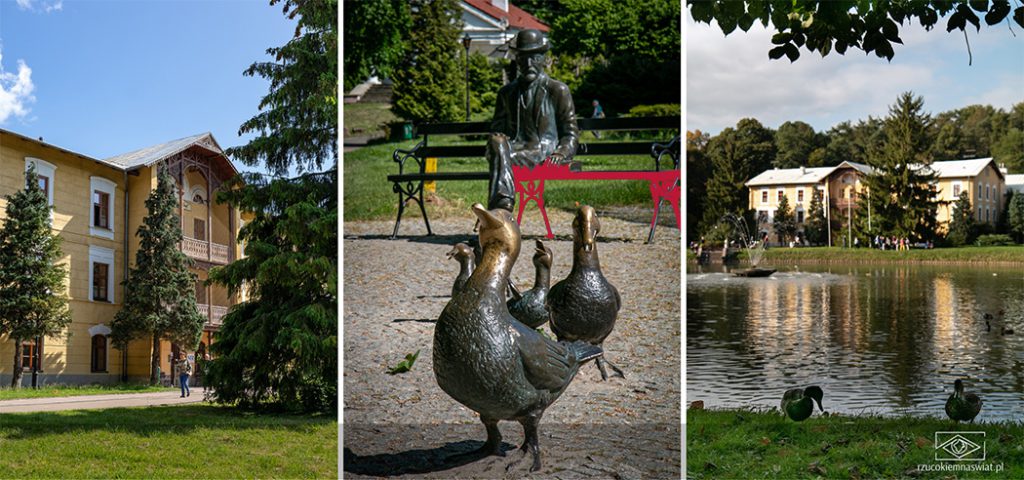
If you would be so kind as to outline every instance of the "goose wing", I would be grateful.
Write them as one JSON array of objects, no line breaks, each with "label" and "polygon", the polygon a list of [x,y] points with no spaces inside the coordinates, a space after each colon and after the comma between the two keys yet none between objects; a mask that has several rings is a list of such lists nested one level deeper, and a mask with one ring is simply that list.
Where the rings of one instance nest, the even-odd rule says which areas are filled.
[{"label": "goose wing", "polygon": [[533,329],[513,319],[511,323],[514,332],[520,357],[527,379],[535,388],[545,390],[559,390],[572,380],[577,370],[578,363],[575,357],[565,345],[545,337]]}]

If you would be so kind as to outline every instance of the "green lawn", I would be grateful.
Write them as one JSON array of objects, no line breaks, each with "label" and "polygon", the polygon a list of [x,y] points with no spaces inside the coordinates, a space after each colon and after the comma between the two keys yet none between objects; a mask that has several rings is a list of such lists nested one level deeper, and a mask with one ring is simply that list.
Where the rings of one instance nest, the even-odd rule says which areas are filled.
[{"label": "green lawn", "polygon": [[[793,422],[776,413],[757,413],[745,411],[722,411],[688,410],[687,415],[687,477],[694,479],[767,478],[791,479],[804,478],[841,478],[845,479],[894,478],[1024,478],[1024,424],[999,423],[955,424],[951,420],[939,419],[831,416],[825,417],[815,416],[803,422]],[[939,472],[918,470],[918,465],[978,462],[939,462],[935,460],[934,438],[937,431],[986,431],[987,463],[1004,466],[1003,472]]]},{"label": "green lawn", "polygon": [[[980,247],[976,246],[926,249],[914,249],[907,251],[882,250],[862,248],[853,249],[834,247],[769,248],[761,262],[764,266],[786,262],[832,263],[985,263],[1024,264],[1024,245],[1014,246]],[[746,252],[741,250],[740,259],[746,259]],[[688,254],[688,259],[695,260],[695,256]]]},{"label": "green lawn", "polygon": [[14,389],[7,387],[0,387],[0,400],[53,397],[60,397],[84,395],[143,393],[166,391],[176,389],[159,386],[152,386],[140,384],[114,384],[112,385],[48,385],[36,389],[28,388]]},{"label": "green lawn", "polygon": [[9,414],[0,415],[0,478],[338,478],[337,453],[338,424],[334,418],[286,415],[257,415],[225,407],[203,405]]},{"label": "green lawn", "polygon": [[356,103],[354,104],[344,104],[342,108],[346,135],[377,137],[384,136],[384,125],[400,120],[390,110],[390,104],[376,103]]},{"label": "green lawn", "polygon": [[[344,155],[344,214],[346,220],[393,219],[397,212],[397,195],[393,192],[391,183],[386,180],[387,175],[398,173],[398,166],[392,159],[392,152],[397,148],[410,149],[418,142],[414,141],[379,144],[358,149]],[[652,206],[647,182],[637,181],[555,181],[545,183],[545,200],[547,208],[574,209],[577,202],[599,207],[630,205]],[[486,203],[487,181],[449,181],[437,183],[436,197],[426,207],[431,218],[453,214],[466,216],[474,202]],[[585,169],[600,170],[617,169],[624,170],[653,169],[653,160],[648,156],[619,156],[579,157]],[[438,160],[438,171],[487,171],[486,159],[482,158],[446,158]],[[419,217],[419,210],[413,203],[403,216]],[[431,145],[456,144],[457,140],[437,141],[431,139]],[[409,160],[405,171],[415,171],[414,161]],[[476,140],[469,143],[481,144],[484,140]],[[532,202],[528,209],[536,208]]]}]

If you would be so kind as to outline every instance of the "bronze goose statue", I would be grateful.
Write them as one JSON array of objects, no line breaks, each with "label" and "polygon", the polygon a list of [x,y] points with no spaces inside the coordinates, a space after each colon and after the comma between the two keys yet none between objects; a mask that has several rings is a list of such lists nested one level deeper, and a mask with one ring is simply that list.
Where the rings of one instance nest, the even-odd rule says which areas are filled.
[{"label": "bronze goose statue", "polygon": [[542,241],[536,239],[535,253],[533,257],[533,263],[535,267],[535,284],[533,288],[524,292],[516,298],[515,294],[507,303],[509,311],[516,319],[532,328],[538,328],[548,321],[549,313],[545,304],[550,285],[550,270],[552,263],[552,252],[550,248],[545,246]]},{"label": "bronze goose statue", "polygon": [[481,204],[473,204],[473,210],[480,220],[480,241],[483,247],[482,259],[462,290],[451,299],[442,312],[435,327],[433,350],[433,368],[438,385],[452,398],[479,414],[487,430],[487,442],[474,454],[503,455],[498,420],[518,421],[524,428],[523,454],[532,453],[531,472],[541,468],[538,429],[542,414],[563,392],[584,362],[599,357],[603,350],[585,342],[558,342],[547,338],[513,318],[507,310],[505,295],[509,275],[520,250],[521,237],[518,226],[511,213],[504,209],[486,210]]},{"label": "bronze goose statue", "polygon": [[453,297],[462,289],[475,267],[475,260],[473,251],[469,246],[464,243],[457,243],[447,254],[448,259],[455,259],[460,264],[460,271],[453,284],[451,297]]},{"label": "bronze goose statue", "polygon": [[954,383],[954,393],[949,396],[945,405],[945,411],[948,417],[958,422],[963,421],[969,421],[973,423],[974,418],[979,414],[983,403],[979,396],[970,392],[964,392],[963,382],[958,378]]},{"label": "bronze goose statue", "polygon": [[813,408],[814,404],[812,400],[817,403],[820,411],[824,412],[821,403],[823,399],[823,390],[817,386],[810,386],[804,389],[790,389],[785,392],[780,406],[782,411],[791,419],[795,421],[802,421],[810,417],[813,412]]},{"label": "bronze goose statue", "polygon": [[[582,340],[600,347],[612,331],[621,305],[621,298],[616,288],[607,281],[601,270],[596,245],[596,238],[600,228],[600,224],[592,207],[583,204],[577,211],[573,224],[573,245],[574,253],[572,269],[568,276],[554,285],[548,294],[547,303],[550,314],[550,327],[559,340],[571,341]],[[604,380],[609,377],[603,364],[608,364],[618,376],[624,377],[624,372],[603,357],[597,358],[596,363]]]}]

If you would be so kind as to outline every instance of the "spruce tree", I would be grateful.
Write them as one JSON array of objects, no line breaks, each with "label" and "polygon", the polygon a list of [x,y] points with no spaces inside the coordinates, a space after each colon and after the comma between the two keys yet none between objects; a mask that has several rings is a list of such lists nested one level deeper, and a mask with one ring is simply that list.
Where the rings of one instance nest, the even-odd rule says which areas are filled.
[{"label": "spruce tree", "polygon": [[812,192],[812,197],[804,228],[804,235],[810,245],[819,245],[827,242],[827,228],[822,196],[821,191],[816,188]]},{"label": "spruce tree", "polygon": [[176,199],[174,182],[164,166],[159,166],[158,185],[145,202],[147,214],[137,232],[140,242],[134,266],[130,271],[128,280],[121,283],[125,288],[125,300],[121,310],[116,314],[111,326],[111,341],[122,351],[127,348],[128,342],[137,338],[149,338],[152,342],[150,384],[157,384],[161,353],[161,340],[165,339],[183,346],[188,351],[197,347],[206,319],[200,315],[196,303],[194,286],[197,276],[189,271],[192,261],[178,248],[183,236],[179,218],[175,211]]},{"label": "spruce tree", "polygon": [[775,212],[773,223],[773,227],[776,234],[780,236],[782,243],[794,237],[797,231],[797,227],[793,210],[790,208],[787,196],[784,193],[779,200],[779,204]]},{"label": "spruce tree", "polygon": [[881,151],[868,157],[868,163],[875,171],[865,177],[865,184],[870,189],[869,198],[876,230],[884,235],[892,235],[913,240],[929,240],[935,237],[937,202],[933,200],[934,193],[932,187],[937,177],[930,167],[932,160],[930,154],[931,138],[930,133],[931,117],[923,111],[923,100],[906,91],[890,108],[889,115],[884,122],[884,138]]},{"label": "spruce tree", "polygon": [[465,65],[459,38],[461,30],[461,11],[456,0],[411,0],[412,25],[406,41],[404,58],[395,70],[392,103],[392,110],[397,116],[417,123],[454,121],[464,119],[465,115],[463,102],[465,89],[463,74]]},{"label": "spruce tree", "polygon": [[971,244],[977,231],[977,227],[974,220],[972,208],[968,192],[963,190],[954,205],[953,214],[949,226],[949,231],[947,237],[947,241],[954,246],[961,246]]},{"label": "spruce tree", "polygon": [[66,266],[55,263],[61,258],[60,239],[52,233],[48,197],[39,186],[34,167],[30,166],[26,174],[26,187],[7,197],[6,218],[0,230],[0,336],[7,335],[14,343],[14,354],[12,388],[20,388],[23,374],[22,355],[22,341],[57,336],[69,326],[72,320],[65,291]]},{"label": "spruce tree", "polygon": [[[245,256],[224,267],[210,270],[211,280],[226,287],[233,294],[245,289],[247,298],[230,309],[211,349],[213,357],[207,376],[217,402],[333,414],[337,406],[338,236],[338,200],[337,101],[337,70],[329,66],[331,58],[336,58],[337,3],[284,0],[299,25],[292,40],[276,51],[286,52],[298,48],[314,52],[326,58],[267,71],[273,74],[269,95],[283,100],[274,104],[261,103],[255,119],[268,116],[282,121],[263,124],[262,141],[255,141],[227,152],[246,151],[249,159],[284,168],[329,166],[328,171],[310,171],[294,178],[268,178],[246,173],[227,184],[217,198],[253,216],[239,232],[239,241],[245,243]],[[307,96],[302,87],[315,77],[322,80],[315,95]],[[310,137],[288,135],[288,131],[309,129],[325,135]]]},{"label": "spruce tree", "polygon": [[1013,194],[1009,204],[1008,221],[1010,234],[1015,237],[1018,243],[1024,243],[1024,192],[1017,191]]}]

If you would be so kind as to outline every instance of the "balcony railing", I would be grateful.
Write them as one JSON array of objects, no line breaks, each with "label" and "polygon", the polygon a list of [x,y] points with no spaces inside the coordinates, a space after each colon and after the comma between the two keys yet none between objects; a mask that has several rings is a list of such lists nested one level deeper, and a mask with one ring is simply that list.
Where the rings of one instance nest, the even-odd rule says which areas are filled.
[{"label": "balcony railing", "polygon": [[225,264],[229,263],[230,257],[230,251],[228,246],[205,241],[185,236],[182,243],[182,251],[188,256],[197,260],[206,261],[214,263]]},{"label": "balcony railing", "polygon": [[199,312],[203,317],[208,318],[207,325],[213,327],[221,327],[223,317],[227,314],[228,308],[223,306],[203,304],[199,304],[197,305]]}]

